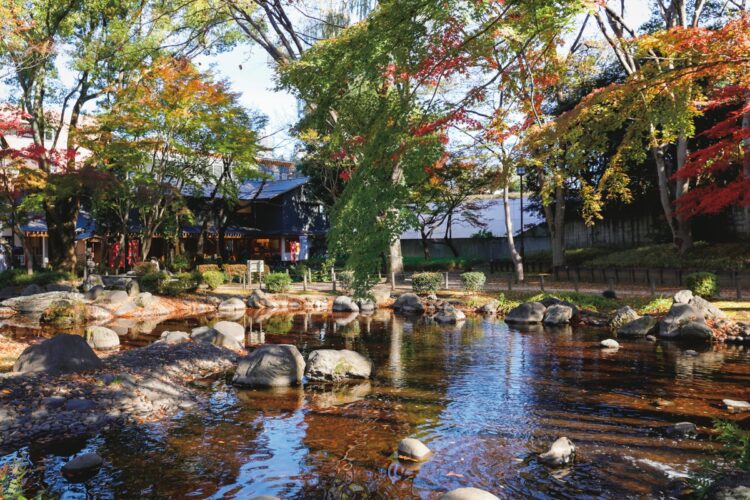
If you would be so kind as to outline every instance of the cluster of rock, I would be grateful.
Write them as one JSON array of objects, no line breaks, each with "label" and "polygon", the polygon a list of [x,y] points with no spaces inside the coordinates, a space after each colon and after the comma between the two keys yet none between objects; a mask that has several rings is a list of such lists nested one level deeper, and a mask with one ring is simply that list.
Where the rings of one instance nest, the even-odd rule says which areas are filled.
[{"label": "cluster of rock", "polygon": [[731,333],[725,338],[730,341],[743,341],[747,336],[750,341],[750,325],[734,322],[727,318],[724,312],[703,298],[694,294],[689,290],[682,290],[674,295],[672,304],[666,315],[660,321],[657,317],[650,315],[639,316],[633,309],[628,306],[618,309],[610,322],[611,328],[617,332],[618,337],[629,338],[647,337],[651,335],[663,338],[690,341],[701,341],[724,340],[725,331]]},{"label": "cluster of rock", "polygon": [[240,359],[233,378],[233,383],[240,385],[258,387],[279,387],[301,385],[304,377],[311,381],[334,382],[369,378],[372,370],[372,362],[355,351],[326,349],[311,351],[306,360],[295,346],[288,344],[267,344],[257,348],[248,356]]},{"label": "cluster of rock", "polygon": [[424,302],[418,295],[411,293],[404,293],[397,298],[392,307],[396,311],[405,315],[420,315],[428,313],[433,321],[442,324],[461,324],[466,318],[465,313],[447,300],[438,300],[436,296],[432,295],[428,296]]},{"label": "cluster of rock", "polygon": [[552,326],[566,325],[580,320],[580,311],[574,304],[553,297],[549,297],[539,302],[529,302],[523,303],[509,311],[505,318],[505,322],[516,324],[537,324],[541,323]]},{"label": "cluster of rock", "polygon": [[160,418],[175,412],[195,407],[201,400],[199,394],[189,386],[187,382],[229,370],[236,363],[236,353],[205,343],[185,342],[175,346],[161,341],[145,347],[117,353],[103,359],[99,358],[82,336],[60,334],[55,337],[27,348],[21,355],[14,366],[13,372],[0,375],[0,384],[4,389],[0,403],[0,450],[8,450],[33,440],[55,439],[95,432],[110,427]]}]

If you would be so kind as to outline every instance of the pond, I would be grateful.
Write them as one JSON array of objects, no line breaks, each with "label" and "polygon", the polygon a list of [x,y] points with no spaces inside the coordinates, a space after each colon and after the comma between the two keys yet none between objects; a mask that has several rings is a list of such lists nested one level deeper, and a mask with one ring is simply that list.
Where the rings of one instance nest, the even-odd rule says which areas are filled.
[{"label": "pond", "polygon": [[[371,317],[304,313],[244,318],[251,342],[294,343],[304,354],[322,346],[357,350],[374,360],[374,377],[371,381],[346,385],[267,390],[237,389],[218,379],[204,389],[210,402],[204,411],[180,415],[159,423],[108,432],[77,441],[25,449],[34,465],[30,474],[51,493],[69,497],[182,497],[245,498],[265,494],[288,498],[433,498],[450,489],[469,485],[488,490],[503,498],[618,498],[661,495],[667,493],[670,481],[699,468],[701,461],[716,456],[716,446],[704,432],[714,418],[727,415],[718,405],[722,398],[747,399],[750,365],[748,352],[740,347],[712,346],[692,357],[677,343],[622,340],[619,352],[598,349],[604,330],[513,328],[500,321],[471,317],[462,326],[439,326],[422,319],[406,319],[381,310]],[[97,451],[106,462],[97,475],[83,483],[69,484],[58,471],[70,456],[80,450]],[[535,458],[558,436],[568,436],[578,447],[576,462],[566,469],[548,469]],[[399,462],[393,452],[403,437],[418,437],[435,452],[431,460],[419,466]],[[688,420],[705,427],[697,439],[673,439],[665,433],[667,425]],[[157,331],[196,325],[204,317],[158,325]],[[158,334],[131,335],[134,346]],[[655,406],[656,398],[673,403]]]}]

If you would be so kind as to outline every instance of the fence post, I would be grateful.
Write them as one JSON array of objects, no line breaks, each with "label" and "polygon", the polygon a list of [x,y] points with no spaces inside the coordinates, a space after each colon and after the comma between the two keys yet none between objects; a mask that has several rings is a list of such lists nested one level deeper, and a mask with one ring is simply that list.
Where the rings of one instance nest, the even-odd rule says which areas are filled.
[{"label": "fence post", "polygon": [[653,278],[649,278],[650,289],[651,291],[651,296],[652,298],[656,297],[656,289],[655,282]]},{"label": "fence post", "polygon": [[308,289],[308,287],[307,272],[303,273],[303,291],[305,291],[305,293]]},{"label": "fence post", "polygon": [[741,300],[742,296],[741,285],[741,278],[739,273],[735,270],[733,270],[735,287],[736,294],[736,298],[737,300]]},{"label": "fence post", "polygon": [[578,274],[577,272],[574,276],[574,289],[577,294],[579,291],[579,279]]},{"label": "fence post", "polygon": [[246,263],[246,271],[248,287],[252,287],[252,275],[250,262],[249,259]]},{"label": "fence post", "polygon": [[608,276],[607,280],[609,291],[610,291],[614,293],[614,282],[612,278]]},{"label": "fence post", "polygon": [[540,284],[541,292],[545,292],[545,279],[543,274],[540,274]]},{"label": "fence post", "polygon": [[449,273],[447,272],[445,272],[444,277],[444,286],[447,291],[449,288]]},{"label": "fence post", "polygon": [[396,281],[395,272],[391,272],[390,280],[391,282],[391,290],[394,291],[395,291],[396,287]]},{"label": "fence post", "polygon": [[332,290],[334,292],[336,292],[336,278],[335,269],[333,266],[331,269]]},{"label": "fence post", "polygon": [[508,274],[508,291],[512,291],[513,278],[513,274],[514,273],[510,272]]}]

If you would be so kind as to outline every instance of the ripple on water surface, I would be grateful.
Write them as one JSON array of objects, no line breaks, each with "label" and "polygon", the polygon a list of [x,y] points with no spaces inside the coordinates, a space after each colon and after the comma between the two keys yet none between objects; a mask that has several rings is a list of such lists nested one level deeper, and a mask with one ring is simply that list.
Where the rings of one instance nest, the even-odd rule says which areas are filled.
[{"label": "ripple on water surface", "polygon": [[[746,399],[750,367],[746,350],[714,346],[691,358],[679,345],[666,342],[624,341],[616,354],[598,349],[599,333],[594,330],[510,328],[503,323],[471,318],[462,326],[443,327],[421,320],[406,320],[381,311],[368,319],[305,313],[243,318],[253,341],[296,344],[304,354],[319,347],[353,348],[374,360],[374,380],[344,385],[268,390],[236,389],[218,379],[206,392],[208,402],[204,409],[159,423],[107,433],[60,448],[28,448],[32,479],[53,494],[137,497],[141,496],[239,498],[268,493],[285,498],[354,497],[434,497],[446,490],[466,486],[488,489],[501,497],[610,498],[659,495],[673,478],[683,476],[716,452],[706,438],[677,440],[666,436],[664,429],[673,422],[689,420],[703,427],[724,413],[715,405],[723,398]],[[58,475],[63,462],[80,449],[99,452],[105,459],[105,466],[94,479],[72,486]],[[538,463],[536,455],[562,434],[574,441],[578,449],[575,465],[553,471]],[[430,460],[420,465],[398,462],[394,454],[399,439],[411,436],[422,440],[435,452]],[[139,339],[139,344],[163,330],[192,326],[174,320]],[[656,399],[671,401],[671,406],[654,406]]]}]

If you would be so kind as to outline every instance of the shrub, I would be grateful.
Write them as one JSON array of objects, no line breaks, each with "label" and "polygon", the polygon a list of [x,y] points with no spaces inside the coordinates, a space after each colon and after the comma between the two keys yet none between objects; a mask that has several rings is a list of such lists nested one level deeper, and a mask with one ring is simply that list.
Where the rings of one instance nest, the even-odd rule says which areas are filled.
[{"label": "shrub", "polygon": [[482,272],[466,272],[461,275],[462,286],[465,291],[475,292],[483,289],[486,282],[486,275]]},{"label": "shrub", "polygon": [[264,276],[264,280],[266,287],[269,292],[274,293],[286,292],[289,288],[292,282],[291,277],[285,273],[279,273],[270,273]]},{"label": "shrub", "polygon": [[202,281],[211,289],[213,290],[225,282],[225,275],[221,271],[215,270],[208,270],[201,273]]},{"label": "shrub", "polygon": [[40,271],[36,271],[30,276],[25,269],[14,269],[5,271],[0,273],[0,288],[11,286],[27,286],[33,284],[44,286],[49,284],[76,280],[76,276],[69,272],[45,270]]},{"label": "shrub", "polygon": [[412,288],[415,293],[431,293],[435,292],[441,288],[443,281],[443,275],[439,273],[429,272],[425,272],[421,273],[416,273],[412,275]]},{"label": "shrub", "polygon": [[641,307],[639,312],[642,314],[659,314],[666,313],[670,308],[672,304],[672,298],[661,296],[653,299]]},{"label": "shrub", "polygon": [[167,279],[168,275],[166,273],[154,272],[150,272],[142,275],[138,278],[138,282],[141,290],[146,292],[155,293],[160,293],[163,281]]},{"label": "shrub", "polygon": [[337,275],[337,282],[340,286],[341,290],[347,294],[351,293],[354,283],[354,271],[348,270],[344,270]]},{"label": "shrub", "polygon": [[224,273],[230,280],[235,277],[241,277],[247,274],[247,264],[224,264],[223,269]]},{"label": "shrub", "polygon": [[201,275],[196,272],[192,273],[187,272],[177,274],[172,277],[167,276],[166,280],[162,281],[159,290],[159,294],[170,296],[176,296],[183,293],[195,291],[200,283]]},{"label": "shrub", "polygon": [[219,265],[215,264],[201,264],[196,266],[196,270],[200,273],[202,274],[209,271],[220,271]]},{"label": "shrub", "polygon": [[686,275],[686,282],[687,286],[694,294],[708,298],[716,296],[719,294],[718,278],[715,274],[708,272],[697,272]]},{"label": "shrub", "polygon": [[182,272],[190,268],[191,263],[191,259],[189,255],[185,253],[176,255],[172,258],[172,268],[177,272]]},{"label": "shrub", "polygon": [[137,275],[145,275],[145,274],[157,272],[156,266],[153,262],[147,261],[144,261],[133,264],[133,272]]}]

